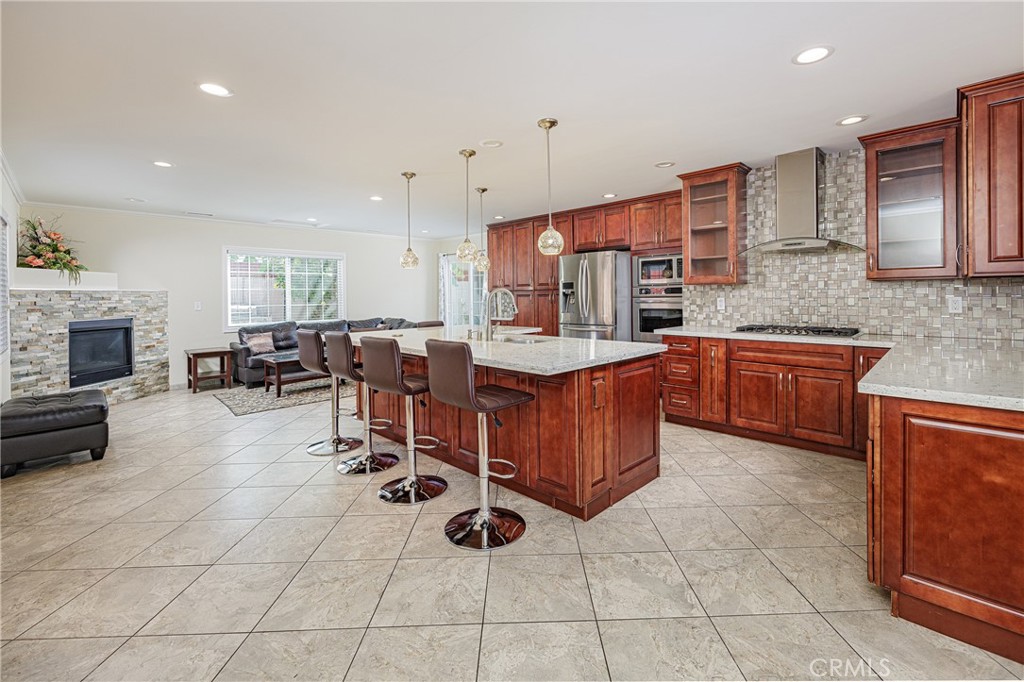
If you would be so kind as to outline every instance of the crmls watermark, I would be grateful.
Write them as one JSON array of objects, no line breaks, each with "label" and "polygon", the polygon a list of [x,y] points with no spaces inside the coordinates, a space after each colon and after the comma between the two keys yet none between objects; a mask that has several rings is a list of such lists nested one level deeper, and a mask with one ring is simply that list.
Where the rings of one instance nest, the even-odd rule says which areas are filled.
[{"label": "crmls watermark", "polygon": [[864,660],[858,658],[854,660],[842,658],[817,658],[812,661],[809,667],[811,674],[817,678],[832,677],[865,677],[872,676],[873,672],[885,678],[891,674],[888,658],[881,658],[876,661],[869,658]]}]

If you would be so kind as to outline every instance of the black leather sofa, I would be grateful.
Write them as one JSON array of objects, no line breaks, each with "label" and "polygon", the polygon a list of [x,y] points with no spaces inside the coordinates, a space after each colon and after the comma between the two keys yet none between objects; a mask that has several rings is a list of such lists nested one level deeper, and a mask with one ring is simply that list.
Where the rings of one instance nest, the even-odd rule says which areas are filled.
[{"label": "black leather sofa", "polygon": [[15,474],[19,465],[27,461],[52,457],[88,450],[94,460],[103,459],[108,442],[108,405],[105,395],[100,390],[84,390],[75,392],[16,398],[6,401],[0,409],[0,477],[5,478]]},{"label": "black leather sofa", "polygon": [[[238,331],[239,341],[230,343],[230,347],[233,352],[233,380],[250,388],[263,385],[265,369],[264,364],[265,359],[297,356],[298,342],[297,329],[311,329],[321,331],[349,331],[353,329],[404,329],[417,327],[417,323],[401,318],[369,318],[360,320],[337,320],[302,322],[290,321],[240,327]],[[245,340],[248,335],[271,332],[275,349],[272,353],[253,354]]]}]

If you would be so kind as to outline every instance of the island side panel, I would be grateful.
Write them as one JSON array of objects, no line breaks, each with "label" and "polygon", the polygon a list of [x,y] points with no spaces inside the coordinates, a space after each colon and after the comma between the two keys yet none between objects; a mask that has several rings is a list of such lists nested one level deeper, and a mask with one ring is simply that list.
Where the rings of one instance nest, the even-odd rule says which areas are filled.
[{"label": "island side panel", "polygon": [[893,590],[893,614],[1024,663],[1024,531],[1019,520],[1024,518],[1024,415],[1016,412],[884,397],[880,399],[882,425],[880,462],[882,505],[882,585]]}]

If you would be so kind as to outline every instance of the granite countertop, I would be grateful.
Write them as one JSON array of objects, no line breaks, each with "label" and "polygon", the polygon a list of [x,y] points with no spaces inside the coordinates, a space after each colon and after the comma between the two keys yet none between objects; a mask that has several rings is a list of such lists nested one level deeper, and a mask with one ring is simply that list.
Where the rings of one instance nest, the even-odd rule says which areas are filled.
[{"label": "granite countertop", "polygon": [[854,337],[830,337],[792,336],[734,332],[730,328],[710,326],[683,326],[656,330],[663,335],[858,346],[892,349],[860,380],[857,388],[861,393],[1024,412],[1024,342],[1004,340],[989,340],[859,334]]},{"label": "granite countertop", "polygon": [[535,336],[536,343],[518,343],[500,340],[502,336],[525,333],[513,327],[501,328],[495,341],[467,340],[468,326],[447,328],[443,327],[362,332],[352,334],[353,344],[359,346],[362,338],[372,335],[397,339],[402,353],[426,357],[425,340],[430,339],[456,340],[470,343],[476,365],[545,376],[549,376],[660,354],[666,350],[666,346],[659,344],[580,339],[544,336]]}]

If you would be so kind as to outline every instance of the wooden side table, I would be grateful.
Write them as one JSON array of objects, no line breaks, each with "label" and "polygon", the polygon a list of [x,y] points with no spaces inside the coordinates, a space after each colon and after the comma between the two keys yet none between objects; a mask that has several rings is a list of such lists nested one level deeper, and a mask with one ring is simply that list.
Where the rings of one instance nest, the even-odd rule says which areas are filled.
[{"label": "wooden side table", "polygon": [[[199,381],[219,379],[222,385],[232,389],[232,350],[223,348],[186,349],[187,365],[187,384],[193,393],[197,393]],[[199,360],[209,358],[219,358],[219,371],[199,372]]]}]

